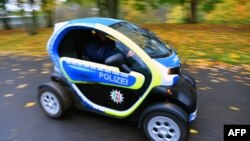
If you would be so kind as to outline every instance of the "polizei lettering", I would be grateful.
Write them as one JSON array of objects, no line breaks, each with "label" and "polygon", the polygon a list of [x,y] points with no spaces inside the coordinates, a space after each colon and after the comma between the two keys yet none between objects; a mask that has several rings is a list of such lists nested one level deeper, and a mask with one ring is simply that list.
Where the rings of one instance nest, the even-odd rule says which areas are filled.
[{"label": "polizei lettering", "polygon": [[102,79],[103,79],[107,81],[113,82],[117,84],[126,85],[127,87],[128,83],[128,79],[126,78],[121,77],[116,75],[112,75],[107,73],[101,72],[99,72],[99,78]]}]

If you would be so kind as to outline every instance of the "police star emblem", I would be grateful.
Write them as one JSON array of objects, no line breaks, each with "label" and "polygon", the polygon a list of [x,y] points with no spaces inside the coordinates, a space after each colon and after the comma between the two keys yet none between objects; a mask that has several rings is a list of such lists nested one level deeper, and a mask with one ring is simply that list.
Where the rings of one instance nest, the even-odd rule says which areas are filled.
[{"label": "police star emblem", "polygon": [[121,104],[124,100],[123,94],[119,91],[117,90],[112,90],[110,93],[110,94],[112,101],[118,104]]}]

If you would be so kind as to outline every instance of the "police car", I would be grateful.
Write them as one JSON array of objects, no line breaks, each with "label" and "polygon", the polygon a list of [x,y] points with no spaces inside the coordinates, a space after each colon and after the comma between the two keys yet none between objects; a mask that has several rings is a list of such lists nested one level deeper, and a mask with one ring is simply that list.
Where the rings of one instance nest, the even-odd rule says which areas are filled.
[{"label": "police car", "polygon": [[[138,123],[138,127],[142,129],[149,140],[160,141],[183,141],[187,139],[189,132],[189,124],[196,118],[197,106],[197,101],[196,84],[193,78],[182,73],[179,59],[175,51],[162,41],[155,34],[144,28],[128,21],[105,18],[86,18],[63,22],[55,24],[54,32],[48,42],[47,49],[54,67],[54,72],[50,75],[51,81],[40,85],[38,89],[38,102],[41,108],[49,117],[56,118],[61,118],[73,105],[91,112],[116,118],[130,120],[136,120]],[[86,55],[86,51],[89,41],[94,37],[96,32],[102,32],[113,44],[117,53],[110,56],[102,63],[90,60]],[[128,52],[133,53],[128,58],[124,58]]]}]

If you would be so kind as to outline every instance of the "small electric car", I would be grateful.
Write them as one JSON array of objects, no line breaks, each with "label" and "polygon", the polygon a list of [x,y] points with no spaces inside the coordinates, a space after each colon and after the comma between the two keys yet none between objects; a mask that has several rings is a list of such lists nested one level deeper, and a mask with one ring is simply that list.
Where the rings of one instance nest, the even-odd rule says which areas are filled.
[{"label": "small electric car", "polygon": [[[50,117],[55,118],[62,118],[72,105],[76,106],[91,112],[116,118],[126,119],[138,122],[138,127],[143,129],[149,140],[156,141],[183,141],[187,139],[189,134],[189,124],[196,118],[197,108],[197,103],[196,84],[193,78],[182,73],[179,59],[176,52],[151,32],[137,25],[127,21],[107,18],[84,18],[55,24],[55,29],[47,45],[48,52],[54,65],[54,72],[50,75],[51,81],[43,84],[38,89],[38,102],[42,110]],[[89,46],[90,42],[99,43],[100,39],[96,38],[96,33],[100,33],[109,41],[109,45],[113,45],[116,52],[111,54],[101,62],[87,56],[87,49],[92,49],[97,46]],[[98,50],[93,52],[97,54]],[[98,55],[96,58],[103,56]]]}]

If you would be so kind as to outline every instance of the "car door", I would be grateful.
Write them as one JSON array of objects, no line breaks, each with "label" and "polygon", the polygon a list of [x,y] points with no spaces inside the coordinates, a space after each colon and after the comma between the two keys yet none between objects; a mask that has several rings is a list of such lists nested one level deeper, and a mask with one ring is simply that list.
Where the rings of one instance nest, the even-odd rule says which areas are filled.
[{"label": "car door", "polygon": [[[115,110],[122,111],[127,110],[136,103],[145,92],[150,84],[151,80],[151,74],[149,70],[144,63],[136,53],[135,53],[130,57],[126,61],[126,65],[132,69],[132,71],[128,73],[119,71],[121,70],[118,67],[110,66],[86,60],[82,60],[73,58],[63,57],[60,58],[60,66],[62,70],[64,75],[74,86],[75,90],[80,97],[84,102],[83,102],[86,106],[93,105],[92,108],[101,110],[103,107]],[[117,39],[114,38],[115,43],[118,50],[122,53],[127,54],[129,48],[122,43]]]}]

